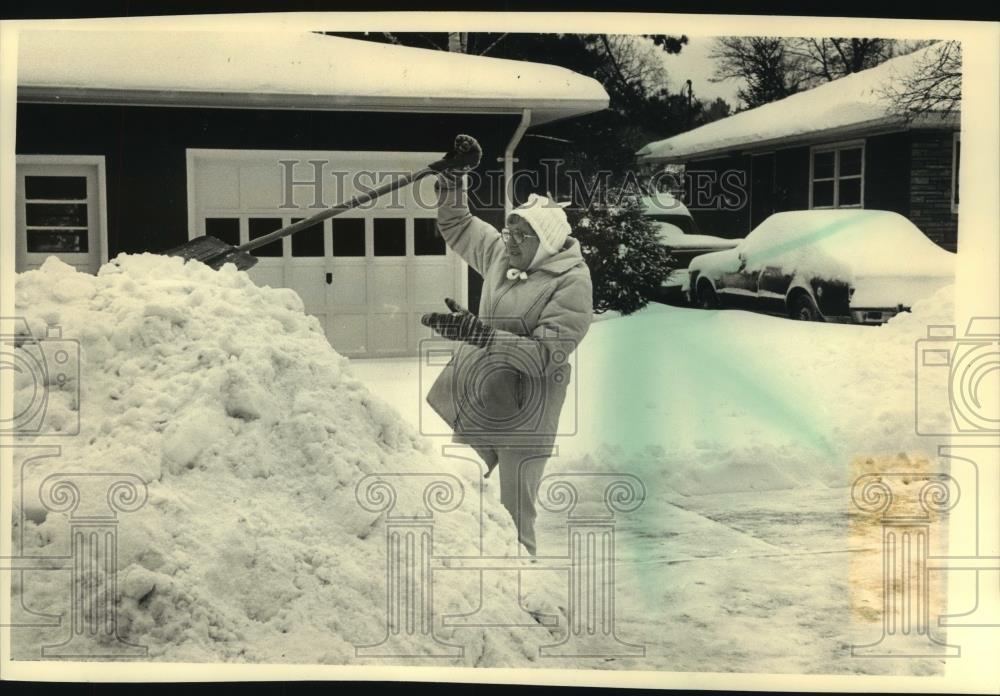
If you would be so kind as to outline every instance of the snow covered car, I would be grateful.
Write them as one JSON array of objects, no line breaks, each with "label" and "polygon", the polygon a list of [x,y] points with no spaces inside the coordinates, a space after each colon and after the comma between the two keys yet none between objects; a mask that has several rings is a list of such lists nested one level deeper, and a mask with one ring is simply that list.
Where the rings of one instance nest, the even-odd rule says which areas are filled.
[{"label": "snow covered car", "polygon": [[667,248],[678,263],[677,267],[665,280],[661,286],[660,293],[656,299],[682,298],[688,283],[688,264],[694,257],[708,252],[733,248],[740,241],[701,234],[690,212],[684,204],[669,193],[662,192],[642,197],[644,216],[656,223],[659,241]]},{"label": "snow covered car", "polygon": [[733,249],[701,255],[692,260],[689,269],[688,299],[702,308],[730,307],[748,309],[806,320],[880,324],[941,288],[954,282],[955,255],[937,246],[906,218],[890,211],[843,209],[781,212],[767,218]]}]

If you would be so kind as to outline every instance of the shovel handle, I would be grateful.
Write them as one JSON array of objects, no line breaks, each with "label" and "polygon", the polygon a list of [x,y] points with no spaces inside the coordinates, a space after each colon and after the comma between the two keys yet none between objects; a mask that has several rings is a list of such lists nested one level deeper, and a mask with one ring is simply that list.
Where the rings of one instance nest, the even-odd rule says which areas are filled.
[{"label": "shovel handle", "polygon": [[451,169],[475,166],[475,153],[463,153],[453,157],[438,160],[415,172],[393,180],[369,191],[356,195],[348,201],[329,208],[293,224],[257,238],[237,247],[239,251],[249,251],[293,234],[327,219],[370,202],[386,194],[408,185],[427,176]]}]

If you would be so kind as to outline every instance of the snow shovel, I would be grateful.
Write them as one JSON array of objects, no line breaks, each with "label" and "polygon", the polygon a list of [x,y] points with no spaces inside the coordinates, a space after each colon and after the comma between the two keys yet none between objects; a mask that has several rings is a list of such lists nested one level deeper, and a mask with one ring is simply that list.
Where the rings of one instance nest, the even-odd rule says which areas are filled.
[{"label": "snow shovel", "polygon": [[394,191],[430,175],[450,169],[473,167],[478,163],[478,153],[471,151],[461,151],[456,154],[434,162],[415,172],[393,180],[370,191],[356,195],[350,200],[327,209],[307,218],[238,246],[233,246],[215,237],[207,235],[195,238],[181,245],[161,253],[168,256],[180,257],[186,260],[197,260],[217,270],[227,263],[232,263],[240,270],[246,270],[254,266],[259,259],[247,252],[288,236],[322,221],[372,201],[387,193]]}]

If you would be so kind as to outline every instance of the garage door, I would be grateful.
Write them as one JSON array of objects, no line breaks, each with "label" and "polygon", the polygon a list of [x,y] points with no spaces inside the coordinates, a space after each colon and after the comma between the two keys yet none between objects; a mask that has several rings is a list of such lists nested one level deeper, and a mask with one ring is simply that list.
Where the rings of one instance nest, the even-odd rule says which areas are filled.
[{"label": "garage door", "polygon": [[[254,251],[261,261],[248,273],[260,285],[293,288],[304,301],[306,311],[320,319],[332,347],[351,357],[391,357],[417,354],[419,340],[431,334],[418,320],[424,312],[441,310],[443,297],[466,298],[466,266],[445,244],[436,228],[433,179],[427,179],[380,199],[364,209],[353,210]],[[188,150],[188,182],[191,237],[207,233],[234,244],[245,242],[312,215],[325,207],[348,199],[360,190],[386,182],[386,177],[412,171],[439,157],[440,153]]]}]

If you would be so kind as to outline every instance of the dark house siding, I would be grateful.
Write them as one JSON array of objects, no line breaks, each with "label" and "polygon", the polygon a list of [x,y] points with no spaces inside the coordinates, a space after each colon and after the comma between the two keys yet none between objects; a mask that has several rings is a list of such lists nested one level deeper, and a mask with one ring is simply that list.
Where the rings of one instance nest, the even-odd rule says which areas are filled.
[{"label": "dark house siding", "polygon": [[[810,146],[801,146],[758,155],[692,162],[687,164],[688,180],[687,200],[693,215],[704,233],[730,238],[743,237],[770,213],[809,209],[810,163]],[[864,204],[866,209],[894,211],[907,217],[931,239],[946,249],[954,251],[957,246],[957,214],[951,211],[953,131],[948,130],[919,130],[871,136],[865,139]],[[723,209],[699,206],[697,185],[690,181],[704,172],[719,182],[724,171],[743,171],[748,188],[747,205],[737,209]],[[712,193],[720,193],[717,183]],[[710,195],[705,200],[718,200]]]},{"label": "dark house siding", "polygon": [[[809,164],[809,148],[804,147],[776,151],[772,155],[740,156],[688,163],[686,170],[687,179],[686,202],[702,232],[726,238],[744,238],[752,228],[771,213],[808,208]],[[732,193],[737,177],[741,177],[745,187],[735,206],[726,205],[726,193]],[[730,178],[723,184],[724,176],[728,171]]]},{"label": "dark house siding", "polygon": [[909,135],[906,131],[867,138],[865,148],[864,205],[865,209],[888,210],[910,217],[909,186],[910,154]]},{"label": "dark house siding", "polygon": [[[502,153],[518,121],[517,117],[456,114],[380,113],[274,110],[19,104],[17,112],[16,153],[21,154],[80,154],[103,155],[106,159],[108,240],[110,258],[121,252],[161,251],[187,241],[186,148],[421,151],[442,152],[449,148],[455,133],[468,132],[479,139],[487,153]],[[500,197],[479,190],[470,200],[497,201],[497,205],[473,211],[497,226],[502,223],[502,203]],[[477,307],[482,279],[470,269],[470,304]],[[487,180],[496,187],[503,186],[495,177]],[[484,161],[492,166],[493,157]]]},{"label": "dark house siding", "polygon": [[775,212],[782,212],[796,210],[804,210],[809,208],[809,200],[810,152],[808,147],[792,148],[775,151],[775,190],[773,196],[775,203]]},{"label": "dark house siding", "polygon": [[750,205],[749,192],[751,181],[750,158],[745,155],[690,163],[686,166],[684,200],[702,233],[727,238],[740,238],[746,235],[750,222]]},{"label": "dark house siding", "polygon": [[953,132],[945,130],[917,130],[910,133],[910,167],[908,180],[910,203],[910,219],[931,239],[944,248],[953,251],[957,250],[957,227],[958,215],[951,210]]},{"label": "dark house siding", "polygon": [[754,228],[776,211],[774,198],[775,186],[775,160],[774,153],[764,153],[751,157],[750,189],[750,227]]}]

